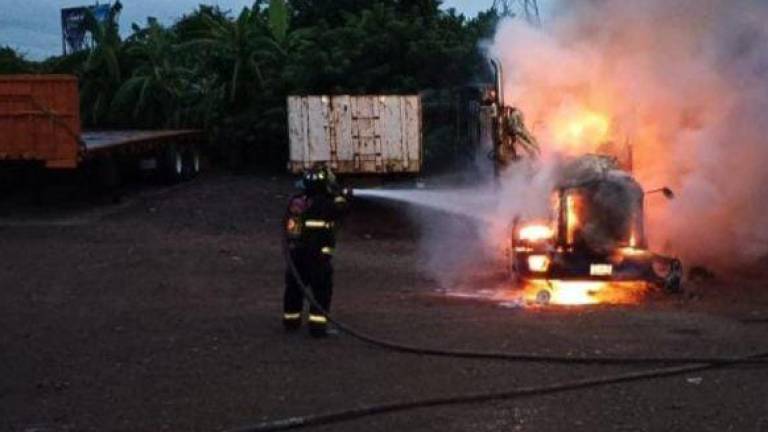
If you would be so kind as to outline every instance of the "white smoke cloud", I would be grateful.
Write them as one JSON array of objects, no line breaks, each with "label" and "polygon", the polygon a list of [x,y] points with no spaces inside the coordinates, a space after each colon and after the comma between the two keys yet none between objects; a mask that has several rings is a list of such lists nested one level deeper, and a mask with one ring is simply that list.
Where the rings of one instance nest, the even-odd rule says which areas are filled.
[{"label": "white smoke cloud", "polygon": [[502,60],[506,71],[505,90],[507,102],[521,108],[544,149],[544,166],[558,154],[577,154],[596,150],[599,143],[590,136],[604,132],[598,120],[584,124],[568,140],[567,119],[595,112],[607,119],[613,141],[629,140],[633,145],[636,176],[647,189],[670,185],[678,195],[671,203],[653,195],[646,198],[649,236],[654,249],[681,256],[689,262],[721,267],[745,264],[768,253],[768,146],[765,130],[768,116],[768,2],[755,0],[647,0],[632,2],[621,0],[576,0],[564,2],[541,28],[534,28],[519,20],[505,20],[499,27],[489,52]]}]

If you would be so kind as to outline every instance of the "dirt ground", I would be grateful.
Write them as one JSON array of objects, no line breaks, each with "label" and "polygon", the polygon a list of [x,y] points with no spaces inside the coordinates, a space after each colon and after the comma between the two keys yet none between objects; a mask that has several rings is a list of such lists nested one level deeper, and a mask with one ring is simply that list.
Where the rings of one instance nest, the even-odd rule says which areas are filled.
[{"label": "dirt ground", "polygon": [[[171,188],[151,186],[136,189],[120,204],[0,206],[0,430],[33,432],[76,431],[222,431],[271,419],[327,412],[370,404],[546,384],[633,371],[639,367],[529,364],[423,357],[385,352],[342,335],[316,341],[303,332],[286,335],[279,324],[283,273],[279,225],[283,208],[293,186],[287,177],[211,175]],[[698,286],[695,295],[652,299],[642,305],[523,309],[441,296],[435,277],[422,269],[435,256],[425,256],[419,242],[423,228],[403,207],[380,202],[358,201],[341,234],[336,262],[335,316],[355,327],[390,340],[433,347],[572,355],[661,356],[728,356],[768,351],[768,294],[762,269]],[[509,401],[413,410],[313,428],[318,431],[729,431],[768,432],[768,367],[744,366]]]}]

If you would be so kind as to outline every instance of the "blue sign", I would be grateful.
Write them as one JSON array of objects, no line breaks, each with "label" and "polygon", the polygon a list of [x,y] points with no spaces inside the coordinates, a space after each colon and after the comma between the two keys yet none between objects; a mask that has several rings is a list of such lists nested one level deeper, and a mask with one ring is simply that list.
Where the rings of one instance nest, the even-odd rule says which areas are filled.
[{"label": "blue sign", "polygon": [[89,11],[99,23],[108,20],[112,6],[108,3],[82,7],[66,8],[61,10],[62,35],[63,43],[63,54],[65,55],[82,50],[88,47],[90,43],[85,26],[85,21],[86,13]]}]

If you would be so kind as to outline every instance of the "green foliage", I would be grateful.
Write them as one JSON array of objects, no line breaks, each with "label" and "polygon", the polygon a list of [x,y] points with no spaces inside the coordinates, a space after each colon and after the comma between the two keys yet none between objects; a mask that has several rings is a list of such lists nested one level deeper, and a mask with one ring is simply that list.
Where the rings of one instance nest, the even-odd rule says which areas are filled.
[{"label": "green foliage", "polygon": [[219,66],[219,72],[223,72],[220,77],[226,78],[227,92],[229,96],[229,103],[240,108],[253,94],[253,85],[261,81],[262,77],[260,67],[260,47],[258,42],[264,31],[260,26],[258,10],[254,9],[244,8],[235,20],[219,20],[206,16],[202,17],[205,24],[201,37],[190,44],[190,48],[200,48],[206,51]]},{"label": "green foliage", "polygon": [[117,17],[123,7],[118,0],[111,8],[107,19],[103,22],[97,21],[90,12],[86,12],[85,27],[93,38],[94,46],[90,51],[82,70],[81,103],[83,110],[83,120],[86,125],[98,125],[108,121],[112,98],[122,81],[121,60],[124,55],[122,41],[119,34],[119,27],[117,23]]},{"label": "green foliage", "polygon": [[[258,0],[235,15],[213,6],[202,6],[179,19],[173,26],[165,27],[150,18],[144,27],[133,25],[131,37],[121,40],[116,18],[122,6],[116,3],[108,20],[100,24],[90,16],[86,23],[95,43],[91,50],[64,57],[51,58],[34,67],[44,72],[71,73],[80,76],[83,116],[87,127],[204,127],[217,141],[216,152],[228,161],[255,159],[281,167],[287,149],[285,99],[290,94],[326,94],[411,93],[431,90],[450,91],[483,79],[486,68],[479,41],[491,35],[498,18],[492,10],[470,20],[452,10],[442,11],[438,0]],[[426,117],[444,120],[426,122],[428,142],[427,155],[446,155],[457,144],[451,140],[450,116],[439,113],[451,111],[442,105],[438,114],[425,113]],[[8,48],[0,49],[0,70],[30,70],[30,64]]]},{"label": "green foliage", "polygon": [[271,0],[270,5],[268,10],[269,16],[268,26],[272,37],[280,44],[284,42],[288,30],[289,22],[288,8],[285,0]]},{"label": "green foliage", "polygon": [[0,47],[0,74],[17,74],[30,73],[34,71],[34,65],[27,61],[22,54],[19,53],[10,47]]},{"label": "green foliage", "polygon": [[154,20],[149,20],[147,29],[141,29],[134,25],[134,35],[125,50],[135,64],[130,77],[123,82],[116,92],[112,100],[110,109],[113,119],[118,118],[128,120],[128,124],[136,124],[142,127],[172,126],[181,122],[177,108],[181,106],[181,100],[187,91],[193,87],[193,70],[176,61],[175,57],[179,55],[176,43],[176,34],[165,29]]}]

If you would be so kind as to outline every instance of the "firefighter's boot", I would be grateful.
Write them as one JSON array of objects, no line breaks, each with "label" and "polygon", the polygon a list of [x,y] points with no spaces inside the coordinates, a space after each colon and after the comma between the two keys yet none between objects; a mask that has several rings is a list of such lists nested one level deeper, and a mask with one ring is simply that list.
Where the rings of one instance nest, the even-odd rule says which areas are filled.
[{"label": "firefighter's boot", "polygon": [[301,313],[284,313],[282,322],[283,326],[286,331],[291,332],[298,330],[301,326],[302,322],[302,318]]},{"label": "firefighter's boot", "polygon": [[328,326],[327,319],[325,316],[317,314],[309,314],[308,327],[309,333],[312,337],[321,338],[328,336]]}]

